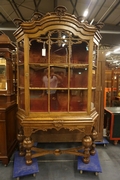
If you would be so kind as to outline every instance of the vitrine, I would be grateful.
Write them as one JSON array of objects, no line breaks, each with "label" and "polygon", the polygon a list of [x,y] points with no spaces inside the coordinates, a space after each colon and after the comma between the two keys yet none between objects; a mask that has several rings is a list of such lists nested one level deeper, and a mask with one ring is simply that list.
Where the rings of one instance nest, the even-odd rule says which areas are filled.
[{"label": "vitrine", "polygon": [[15,46],[10,40],[8,36],[1,32],[0,33],[0,159],[4,165],[7,165],[13,152],[15,149],[17,142],[17,137],[16,118],[16,112],[17,108],[16,101],[16,97],[13,88],[13,79],[12,56],[13,51],[15,51]]},{"label": "vitrine", "polygon": [[[64,151],[58,149],[51,152],[54,154],[68,153],[78,155],[82,154],[84,163],[89,163],[89,155],[95,153],[93,141],[96,139],[97,133],[95,129],[99,116],[96,106],[99,96],[99,88],[96,87],[98,78],[97,64],[99,43],[101,38],[99,31],[99,25],[97,26],[91,25],[86,22],[81,22],[81,19],[74,16],[68,13],[65,7],[60,6],[55,9],[55,11],[44,15],[38,12],[34,14],[30,21],[26,22],[17,19],[15,22],[19,27],[14,33],[17,42],[18,58],[17,62],[18,68],[18,107],[17,118],[20,126],[20,130],[18,134],[18,139],[20,143],[20,154],[24,155],[24,148],[26,151],[26,164],[32,164],[32,158],[46,154],[51,153],[49,150],[43,150],[33,147],[34,141],[41,142],[82,142],[84,147],[84,153],[81,153],[75,148]],[[42,131],[45,136],[41,137]],[[32,154],[33,149],[36,153]]]}]

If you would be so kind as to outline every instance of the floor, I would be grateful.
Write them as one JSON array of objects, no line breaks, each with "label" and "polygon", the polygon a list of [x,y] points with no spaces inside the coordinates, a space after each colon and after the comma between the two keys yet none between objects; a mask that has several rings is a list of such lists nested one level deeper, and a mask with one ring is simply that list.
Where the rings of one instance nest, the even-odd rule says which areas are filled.
[{"label": "floor", "polygon": [[[72,155],[59,155],[61,156],[48,155],[37,158],[38,161],[39,171],[36,175],[36,178],[31,175],[23,176],[19,178],[22,180],[72,180],[107,180],[105,179],[114,180],[120,180],[120,143],[118,142],[117,146],[113,145],[113,142],[109,142],[105,147],[104,144],[97,144],[96,147],[100,163],[102,169],[102,173],[100,173],[96,176],[93,172],[84,171],[82,175],[78,169],[77,171],[77,165],[78,161],[76,156]],[[1,162],[0,163],[0,180],[12,180],[17,178],[13,178],[13,175],[14,153],[7,167],[3,166]],[[63,148],[73,147],[75,145],[79,145],[76,143],[68,143],[67,145],[65,144],[56,144],[56,148],[62,147]],[[54,148],[54,144],[39,144],[39,146],[43,146],[45,148]]]}]

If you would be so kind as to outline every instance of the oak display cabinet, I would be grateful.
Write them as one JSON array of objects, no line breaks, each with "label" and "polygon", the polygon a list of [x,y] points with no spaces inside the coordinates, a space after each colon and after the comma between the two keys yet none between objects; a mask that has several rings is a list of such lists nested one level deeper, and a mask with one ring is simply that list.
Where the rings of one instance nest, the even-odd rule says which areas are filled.
[{"label": "oak display cabinet", "polygon": [[[20,125],[20,129],[18,136],[20,151],[20,155],[26,154],[26,164],[32,164],[32,158],[51,153],[55,154],[70,153],[68,154],[82,155],[85,163],[89,163],[89,155],[95,153],[95,146],[93,142],[97,136],[95,126],[97,123],[99,115],[96,109],[96,106],[99,94],[96,86],[98,78],[97,65],[97,55],[99,44],[101,37],[97,26],[91,25],[85,22],[81,23],[80,19],[68,13],[65,7],[56,7],[55,12],[47,13],[46,15],[36,12],[29,22],[15,20],[15,22],[19,27],[14,33],[17,42],[18,56],[17,64],[18,66],[18,107],[17,118]],[[82,141],[84,153],[80,153],[76,148],[69,149],[65,151],[60,150],[50,151],[33,147],[34,141],[41,142],[80,142]],[[32,150],[34,150],[35,154],[32,154]]]},{"label": "oak display cabinet", "polygon": [[13,49],[15,52],[15,47],[10,40],[4,33],[0,32],[0,162],[1,160],[3,164],[6,165],[9,163],[10,158],[12,155],[15,149],[17,144],[17,140],[16,115],[17,108],[16,101],[16,96],[14,92],[13,85],[13,78],[12,57]]}]

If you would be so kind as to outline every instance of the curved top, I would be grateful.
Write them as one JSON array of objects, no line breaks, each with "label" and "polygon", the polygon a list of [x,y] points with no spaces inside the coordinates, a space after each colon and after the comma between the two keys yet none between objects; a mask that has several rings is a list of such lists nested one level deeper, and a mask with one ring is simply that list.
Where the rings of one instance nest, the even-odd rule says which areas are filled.
[{"label": "curved top", "polygon": [[[97,37],[99,33],[99,31],[98,31],[102,25],[101,23],[100,23],[96,25],[91,25],[86,22],[87,21],[82,22],[82,17],[77,17],[74,15],[67,13],[67,9],[63,6],[60,6],[56,7],[54,12],[49,12],[44,15],[38,12],[35,13],[29,21],[23,21],[19,19],[15,19],[14,22],[18,27],[18,29],[14,32],[14,36],[17,38],[18,35],[19,37],[24,34],[28,34],[31,38],[35,37],[37,35],[39,36],[41,33],[44,34],[49,30],[60,29],[62,29],[70,31],[76,35],[80,34],[84,36],[94,36],[97,31]],[[98,39],[102,38],[99,35]]]}]

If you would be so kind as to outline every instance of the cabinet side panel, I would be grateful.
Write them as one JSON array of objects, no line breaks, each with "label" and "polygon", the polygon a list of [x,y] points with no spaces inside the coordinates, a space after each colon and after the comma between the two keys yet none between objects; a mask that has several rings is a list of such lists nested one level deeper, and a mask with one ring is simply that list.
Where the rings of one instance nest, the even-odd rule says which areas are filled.
[{"label": "cabinet side panel", "polygon": [[5,122],[4,121],[0,121],[0,158],[1,156],[1,155],[5,155],[6,153],[6,133]]}]

